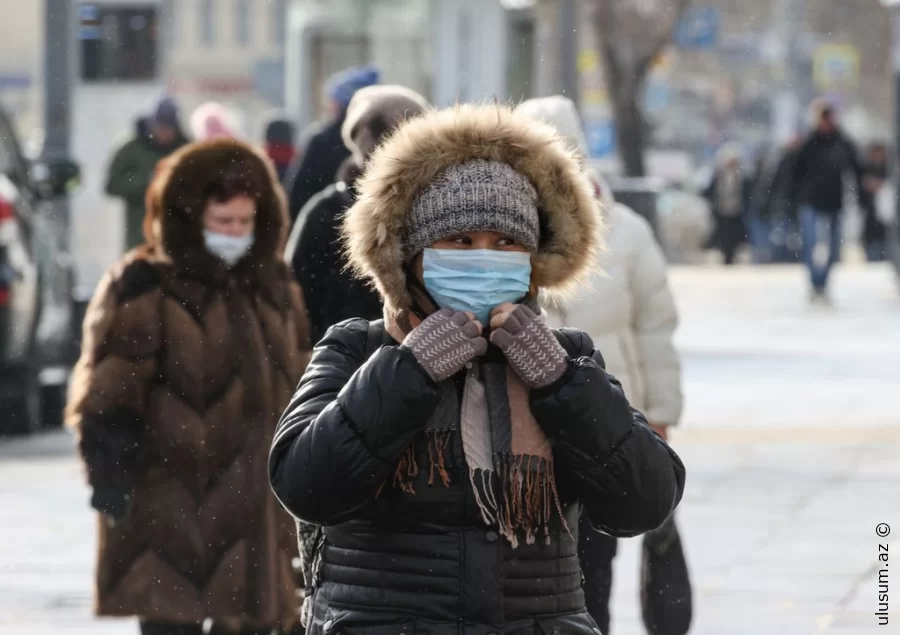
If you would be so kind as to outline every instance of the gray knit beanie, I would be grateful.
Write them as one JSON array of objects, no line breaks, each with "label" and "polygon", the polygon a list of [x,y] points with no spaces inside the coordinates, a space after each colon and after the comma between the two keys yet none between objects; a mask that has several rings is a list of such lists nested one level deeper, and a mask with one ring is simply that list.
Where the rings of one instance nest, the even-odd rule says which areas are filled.
[{"label": "gray knit beanie", "polygon": [[447,168],[438,174],[415,199],[408,217],[404,247],[404,256],[408,260],[436,241],[470,231],[494,231],[513,238],[533,253],[539,248],[540,234],[536,191],[528,179],[505,163],[476,159]]}]

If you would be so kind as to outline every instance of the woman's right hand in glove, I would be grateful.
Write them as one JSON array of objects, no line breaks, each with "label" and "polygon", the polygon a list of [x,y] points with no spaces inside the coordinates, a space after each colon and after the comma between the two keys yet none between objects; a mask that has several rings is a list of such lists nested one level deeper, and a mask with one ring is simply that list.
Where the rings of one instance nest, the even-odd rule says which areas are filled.
[{"label": "woman's right hand in glove", "polygon": [[473,359],[486,353],[488,346],[486,339],[482,335],[482,326],[471,313],[458,312],[451,309],[441,309],[430,316],[408,334],[402,343],[402,347],[409,349],[419,363],[434,381],[438,382],[451,377]]}]

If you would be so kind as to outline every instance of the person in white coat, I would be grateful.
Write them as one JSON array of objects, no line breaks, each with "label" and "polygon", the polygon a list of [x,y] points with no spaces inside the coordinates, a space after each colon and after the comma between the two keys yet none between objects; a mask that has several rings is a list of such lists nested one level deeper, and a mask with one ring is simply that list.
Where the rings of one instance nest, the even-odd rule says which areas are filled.
[{"label": "person in white coat", "polygon": [[[588,291],[547,310],[548,320],[553,327],[570,326],[586,331],[604,353],[607,371],[620,380],[630,402],[645,414],[655,431],[668,440],[668,427],[678,424],[683,404],[680,361],[672,339],[679,320],[677,310],[668,282],[665,258],[648,222],[628,207],[614,201],[611,190],[602,178],[591,171],[598,197],[603,201],[607,248],[597,265]],[[645,626],[651,635],[682,635],[687,632],[691,617],[690,585],[683,553],[674,523],[671,518],[662,528],[646,535],[643,545],[644,562],[641,570],[642,609]],[[584,522],[580,528],[579,549],[584,576],[587,607],[605,635],[609,635],[609,602],[612,580],[612,561],[616,548],[616,539],[592,530]],[[518,108],[527,115],[555,126],[572,150],[584,160],[587,156],[587,145],[577,110],[573,102],[562,95],[524,101]]]}]

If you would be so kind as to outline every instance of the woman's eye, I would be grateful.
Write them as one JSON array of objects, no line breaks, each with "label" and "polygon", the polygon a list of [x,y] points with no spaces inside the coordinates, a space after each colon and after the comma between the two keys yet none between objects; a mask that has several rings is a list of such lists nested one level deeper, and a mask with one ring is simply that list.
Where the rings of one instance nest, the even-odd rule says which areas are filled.
[{"label": "woman's eye", "polygon": [[498,241],[498,246],[503,246],[501,247],[510,246],[514,246],[517,244],[515,240],[511,238],[503,238]]},{"label": "woman's eye", "polygon": [[465,236],[461,237],[458,237],[454,239],[453,240],[454,243],[458,245],[467,245],[471,244],[471,239],[468,237],[463,237]]}]

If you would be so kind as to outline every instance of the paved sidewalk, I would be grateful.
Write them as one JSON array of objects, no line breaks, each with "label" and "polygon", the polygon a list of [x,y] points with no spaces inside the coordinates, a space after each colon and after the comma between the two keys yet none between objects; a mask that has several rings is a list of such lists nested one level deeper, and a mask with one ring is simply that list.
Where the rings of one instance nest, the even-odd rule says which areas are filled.
[{"label": "paved sidewalk", "polygon": [[[684,425],[672,441],[688,467],[688,487],[678,518],[690,560],[695,588],[695,633],[699,635],[861,635],[871,633],[900,633],[900,428],[900,297],[887,269],[848,269],[837,272],[834,308],[809,308],[800,270],[775,268],[759,270],[677,270],[672,276],[684,322],[677,338],[685,361],[685,390],[688,402]],[[67,433],[55,433],[15,442],[0,442],[0,635],[121,635],[137,633],[134,621],[94,621],[90,616],[95,520],[87,510],[88,494]],[[638,539],[623,541],[616,563],[613,628],[615,635],[642,634],[637,601]],[[891,624],[879,627],[877,617],[878,544],[887,544],[899,573],[891,579]],[[874,534],[878,523],[888,523],[895,530],[884,540]]]}]

